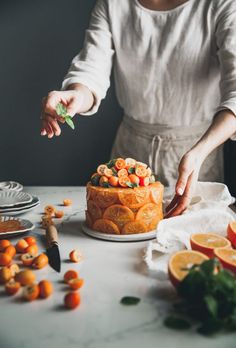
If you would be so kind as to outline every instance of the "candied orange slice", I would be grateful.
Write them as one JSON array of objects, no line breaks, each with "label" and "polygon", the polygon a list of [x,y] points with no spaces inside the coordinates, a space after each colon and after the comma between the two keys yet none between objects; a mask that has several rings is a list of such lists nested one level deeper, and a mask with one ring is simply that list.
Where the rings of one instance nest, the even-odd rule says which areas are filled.
[{"label": "candied orange slice", "polygon": [[97,219],[93,225],[93,229],[99,232],[110,234],[120,234],[120,232],[118,226],[113,222],[108,219]]},{"label": "candied orange slice", "polygon": [[141,221],[132,221],[125,224],[122,229],[121,234],[132,234],[143,233],[147,231],[147,228],[145,224]]},{"label": "candied orange slice", "polygon": [[102,217],[102,212],[100,208],[94,201],[90,200],[87,203],[88,213],[89,211],[90,216],[92,219],[94,221]]},{"label": "candied orange slice", "polygon": [[163,192],[164,188],[162,184],[160,182],[156,182],[150,185],[150,198],[152,202],[157,204],[162,203],[163,197]]},{"label": "candied orange slice", "polygon": [[198,265],[207,260],[208,260],[208,257],[200,252],[191,250],[184,250],[177,252],[170,257],[168,265],[168,271],[170,280],[174,286],[178,286],[181,281],[185,278],[188,273],[190,268],[194,265],[196,264]]},{"label": "candied orange slice", "polygon": [[102,208],[106,208],[118,202],[118,195],[115,188],[108,188],[106,189],[102,188],[102,190],[97,190],[94,200],[99,207]]},{"label": "candied orange slice", "polygon": [[129,208],[122,205],[116,204],[107,208],[104,213],[103,216],[104,219],[108,219],[112,221],[118,225],[120,229],[127,223],[134,220],[134,214]]},{"label": "candied orange slice", "polygon": [[120,202],[124,205],[130,208],[138,208],[140,207],[149,201],[149,189],[145,187],[146,188],[141,187],[137,187],[133,189],[132,188],[128,189],[120,190],[118,194]]},{"label": "candied orange slice", "polygon": [[85,213],[86,219],[86,225],[90,228],[92,228],[93,222],[91,217],[88,211],[86,209]]},{"label": "candied orange slice", "polygon": [[161,216],[160,211],[160,207],[157,205],[153,203],[148,203],[141,207],[136,215],[136,220],[142,220],[147,226],[149,231],[152,228],[150,227],[155,227],[158,221],[160,220]]}]

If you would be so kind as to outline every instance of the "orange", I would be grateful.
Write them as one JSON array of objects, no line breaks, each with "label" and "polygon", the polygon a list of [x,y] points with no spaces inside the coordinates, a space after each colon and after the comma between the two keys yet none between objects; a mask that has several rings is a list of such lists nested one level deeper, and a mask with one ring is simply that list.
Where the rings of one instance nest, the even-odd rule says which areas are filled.
[{"label": "orange", "polygon": [[7,246],[4,252],[8,254],[9,254],[13,259],[16,253],[16,249],[13,245],[9,245],[8,248]]},{"label": "orange", "polygon": [[42,253],[41,254],[34,258],[34,260],[32,264],[33,267],[37,269],[39,269],[44,268],[47,264],[48,266],[48,256],[46,254]]},{"label": "orange", "polygon": [[35,282],[36,278],[35,274],[30,270],[23,270],[16,274],[15,279],[16,281],[20,282],[21,285],[29,285]]},{"label": "orange", "polygon": [[136,163],[136,160],[132,158],[126,158],[125,161],[126,164],[126,168],[135,167]]},{"label": "orange", "polygon": [[92,228],[96,231],[104,233],[113,234],[120,234],[120,232],[118,226],[113,222],[108,219],[99,219],[95,221]]},{"label": "orange", "polygon": [[135,173],[139,178],[143,178],[147,176],[148,173],[146,168],[142,165],[137,165],[135,168]]},{"label": "orange", "polygon": [[129,177],[129,178],[132,184],[133,183],[139,185],[140,181],[140,180],[138,176],[134,174],[130,174]]},{"label": "orange", "polygon": [[90,199],[87,203],[87,206],[89,214],[93,221],[94,221],[101,218],[102,216],[102,211],[96,202],[95,202],[91,200]]},{"label": "orange", "polygon": [[5,283],[9,281],[12,277],[12,274],[9,268],[8,267],[4,267],[0,269],[0,283]]},{"label": "orange", "polygon": [[69,287],[73,290],[77,290],[81,288],[84,284],[84,279],[80,278],[72,278],[74,279],[70,279],[68,282]]},{"label": "orange", "polygon": [[64,206],[71,206],[72,204],[72,200],[70,199],[64,199],[63,202]]},{"label": "orange", "polygon": [[235,249],[236,247],[236,221],[232,221],[234,222],[229,223],[227,229],[227,237],[230,241]]},{"label": "orange", "polygon": [[26,253],[21,255],[21,260],[23,264],[23,265],[27,266],[31,266],[34,260],[35,256],[29,253]]},{"label": "orange", "polygon": [[29,246],[37,243],[36,238],[32,236],[28,236],[23,239],[28,243]]},{"label": "orange", "polygon": [[5,253],[0,253],[0,266],[9,266],[12,260],[12,258],[9,254]]},{"label": "orange", "polygon": [[51,282],[47,280],[44,280],[40,281],[38,285],[39,287],[39,296],[42,298],[46,298],[50,296],[53,292],[53,286]]},{"label": "orange", "polygon": [[113,171],[111,169],[107,168],[104,170],[104,175],[108,178],[112,177],[113,175]]},{"label": "orange", "polygon": [[28,301],[32,301],[38,298],[39,296],[39,286],[36,284],[31,284],[26,286],[25,286],[23,290],[23,295],[24,299]]},{"label": "orange", "polygon": [[119,183],[119,178],[115,176],[113,176],[109,178],[109,184],[114,187],[117,187]]},{"label": "orange", "polygon": [[49,216],[54,216],[55,210],[56,210],[54,206],[50,205],[46,205],[48,206],[45,206],[44,211],[45,214]]},{"label": "orange", "polygon": [[144,222],[140,221],[131,221],[124,225],[122,229],[121,234],[131,234],[142,233],[147,232],[147,228]]},{"label": "orange", "polygon": [[200,251],[206,255],[211,258],[214,257],[214,249],[220,247],[227,247],[227,248],[231,246],[230,242],[225,238],[217,234],[211,233],[198,233],[191,235],[190,241],[191,247],[194,250]]},{"label": "orange", "polygon": [[34,245],[30,245],[25,249],[25,253],[26,253],[36,256],[38,252],[38,248],[37,244],[32,244]]},{"label": "orange", "polygon": [[122,169],[120,169],[117,173],[118,177],[126,176],[127,178],[128,174],[128,171],[124,168]]},{"label": "orange", "polygon": [[140,220],[144,222],[146,224],[148,232],[149,231],[153,230],[156,228],[157,224],[163,217],[162,208],[157,205],[153,203],[148,203],[139,209],[139,210],[136,215],[136,220]]},{"label": "orange", "polygon": [[197,251],[189,250],[185,250],[177,252],[170,257],[168,264],[168,271],[170,280],[175,287],[183,280],[188,273],[188,270],[195,264],[200,264],[205,261],[209,259],[208,258],[207,256]]},{"label": "orange", "polygon": [[64,275],[64,279],[65,283],[69,283],[67,282],[71,279],[78,278],[78,272],[74,270],[68,270]]},{"label": "orange", "polygon": [[80,298],[80,294],[77,292],[70,292],[66,294],[64,298],[64,303],[66,308],[70,309],[74,309],[79,306],[80,302],[81,302]]},{"label": "orange", "polygon": [[26,249],[29,245],[26,240],[22,239],[21,239],[17,242],[16,247],[16,251],[19,253],[24,253]]},{"label": "orange", "polygon": [[9,280],[5,285],[5,290],[8,295],[12,295],[16,294],[19,290],[21,286],[22,285],[18,282],[16,282],[13,278]]},{"label": "orange", "polygon": [[62,211],[55,211],[55,218],[62,218],[64,216],[64,212]]},{"label": "orange", "polygon": [[73,262],[77,263],[81,261],[82,259],[82,254],[78,251],[80,250],[72,250],[69,255],[70,260]]},{"label": "orange", "polygon": [[120,186],[125,188],[129,186],[127,185],[132,182],[131,181],[129,177],[124,175],[125,176],[120,176],[118,179],[119,184]]},{"label": "orange", "polygon": [[129,208],[122,205],[116,204],[111,206],[106,209],[103,215],[103,218],[106,219],[110,220],[116,224],[121,230],[126,223],[134,220],[134,214]]},{"label": "orange", "polygon": [[119,199],[122,204],[130,208],[138,208],[145,204],[149,202],[149,189],[142,187],[137,187],[133,189],[132,188],[123,190],[120,190],[118,193]]},{"label": "orange", "polygon": [[220,261],[223,267],[231,271],[236,274],[236,250],[232,249],[224,248],[218,248],[214,249],[214,254]]},{"label": "orange", "polygon": [[1,240],[0,241],[0,252],[6,251],[5,250],[6,248],[11,245],[10,241],[5,239]]},{"label": "orange", "polygon": [[122,158],[118,158],[115,162],[115,166],[117,170],[119,170],[125,168],[126,168],[126,163],[124,159]]}]

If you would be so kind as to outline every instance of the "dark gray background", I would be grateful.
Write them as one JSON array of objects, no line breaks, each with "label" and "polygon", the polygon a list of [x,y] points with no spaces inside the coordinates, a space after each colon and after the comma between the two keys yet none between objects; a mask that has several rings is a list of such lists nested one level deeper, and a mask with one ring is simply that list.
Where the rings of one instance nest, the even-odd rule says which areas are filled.
[{"label": "dark gray background", "polygon": [[[48,91],[60,88],[61,82],[73,57],[82,47],[85,30],[88,24],[89,16],[95,0],[8,0],[0,0],[0,9],[0,110],[0,180],[16,180],[26,185],[84,185],[98,164],[108,159],[113,139],[122,116],[122,112],[116,101],[113,84],[108,92],[107,99],[103,101],[98,113],[94,116],[77,118],[76,125],[76,132],[64,125],[62,136],[50,140],[39,135],[41,99]],[[226,182],[230,187],[232,193],[236,194],[236,147],[232,142],[228,142],[225,148],[226,154]]]}]

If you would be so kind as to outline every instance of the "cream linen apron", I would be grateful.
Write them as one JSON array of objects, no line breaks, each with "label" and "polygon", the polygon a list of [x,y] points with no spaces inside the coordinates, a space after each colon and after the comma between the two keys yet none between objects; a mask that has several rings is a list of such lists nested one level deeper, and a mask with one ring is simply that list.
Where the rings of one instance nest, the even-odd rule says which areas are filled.
[{"label": "cream linen apron", "polygon": [[[153,172],[165,187],[174,188],[178,175],[178,166],[182,157],[199,139],[210,125],[210,123],[206,123],[195,126],[178,126],[173,127],[156,124],[149,124],[138,121],[126,115],[125,115],[118,130],[112,150],[111,158],[124,157],[131,157],[148,164],[151,168]],[[202,166],[199,175],[199,181],[212,181],[223,182],[223,146],[216,149],[207,157]]]}]

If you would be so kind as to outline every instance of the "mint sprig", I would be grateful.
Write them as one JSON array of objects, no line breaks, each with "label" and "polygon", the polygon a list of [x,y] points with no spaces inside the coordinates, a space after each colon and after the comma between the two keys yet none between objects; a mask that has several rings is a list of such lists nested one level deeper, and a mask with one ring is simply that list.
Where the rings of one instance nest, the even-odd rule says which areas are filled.
[{"label": "mint sprig", "polygon": [[65,105],[64,105],[60,102],[59,102],[56,107],[56,111],[59,117],[60,116],[64,118],[66,123],[74,130],[75,128],[73,121],[71,116],[67,114],[67,109]]}]

